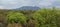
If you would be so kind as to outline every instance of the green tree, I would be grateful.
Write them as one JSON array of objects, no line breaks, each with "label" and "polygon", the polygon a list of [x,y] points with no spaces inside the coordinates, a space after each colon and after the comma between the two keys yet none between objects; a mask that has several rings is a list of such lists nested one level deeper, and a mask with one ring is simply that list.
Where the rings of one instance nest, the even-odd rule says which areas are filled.
[{"label": "green tree", "polygon": [[27,24],[26,23],[26,17],[24,16],[25,15],[19,12],[16,12],[12,11],[14,12],[10,11],[7,15],[6,18],[9,23],[14,23],[12,22],[17,23]]},{"label": "green tree", "polygon": [[42,8],[43,9],[38,10],[33,14],[33,18],[38,22],[39,26],[40,27],[57,27],[56,22],[56,11],[54,9],[54,11],[50,9]]}]

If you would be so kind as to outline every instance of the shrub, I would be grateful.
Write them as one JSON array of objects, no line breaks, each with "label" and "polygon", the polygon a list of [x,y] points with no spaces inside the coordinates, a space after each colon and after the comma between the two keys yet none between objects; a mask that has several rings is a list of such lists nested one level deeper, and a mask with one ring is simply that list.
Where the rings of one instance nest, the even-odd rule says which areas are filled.
[{"label": "shrub", "polygon": [[33,18],[38,22],[39,26],[40,27],[57,27],[56,22],[56,14],[57,16],[56,12],[58,12],[54,9],[50,10],[52,9],[48,9],[44,8],[39,10],[38,10],[33,14]]},{"label": "shrub", "polygon": [[26,16],[25,18],[24,14],[17,12],[9,12],[6,17],[6,18],[9,23],[14,23],[12,22],[16,23],[19,23],[26,24]]}]

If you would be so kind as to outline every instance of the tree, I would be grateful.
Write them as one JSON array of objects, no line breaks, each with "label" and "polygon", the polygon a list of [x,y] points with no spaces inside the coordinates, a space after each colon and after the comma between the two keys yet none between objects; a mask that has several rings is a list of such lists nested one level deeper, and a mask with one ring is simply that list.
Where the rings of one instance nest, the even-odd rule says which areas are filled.
[{"label": "tree", "polygon": [[25,15],[19,12],[10,11],[7,15],[6,18],[9,24],[10,23],[17,23],[26,24],[26,17],[24,16]]},{"label": "tree", "polygon": [[40,27],[57,27],[56,22],[56,11],[54,9],[54,11],[50,9],[43,8],[43,9],[38,10],[33,14],[33,18],[38,22],[39,26]]}]

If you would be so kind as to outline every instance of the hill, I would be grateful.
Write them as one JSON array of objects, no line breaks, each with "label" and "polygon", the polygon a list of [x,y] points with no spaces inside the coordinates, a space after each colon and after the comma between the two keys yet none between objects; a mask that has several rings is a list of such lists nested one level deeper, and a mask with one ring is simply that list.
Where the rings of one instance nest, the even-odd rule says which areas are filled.
[{"label": "hill", "polygon": [[36,6],[23,6],[19,8],[16,9],[19,10],[36,10],[40,8]]}]

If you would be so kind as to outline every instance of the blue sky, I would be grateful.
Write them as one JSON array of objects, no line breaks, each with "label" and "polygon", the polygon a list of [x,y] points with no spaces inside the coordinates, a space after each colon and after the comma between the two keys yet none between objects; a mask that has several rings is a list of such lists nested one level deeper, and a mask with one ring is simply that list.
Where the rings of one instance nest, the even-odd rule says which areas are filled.
[{"label": "blue sky", "polygon": [[53,6],[60,7],[60,0],[0,0],[0,8],[3,9],[9,9],[7,8],[11,9],[18,8],[24,6],[32,6],[45,7],[52,7]]}]

